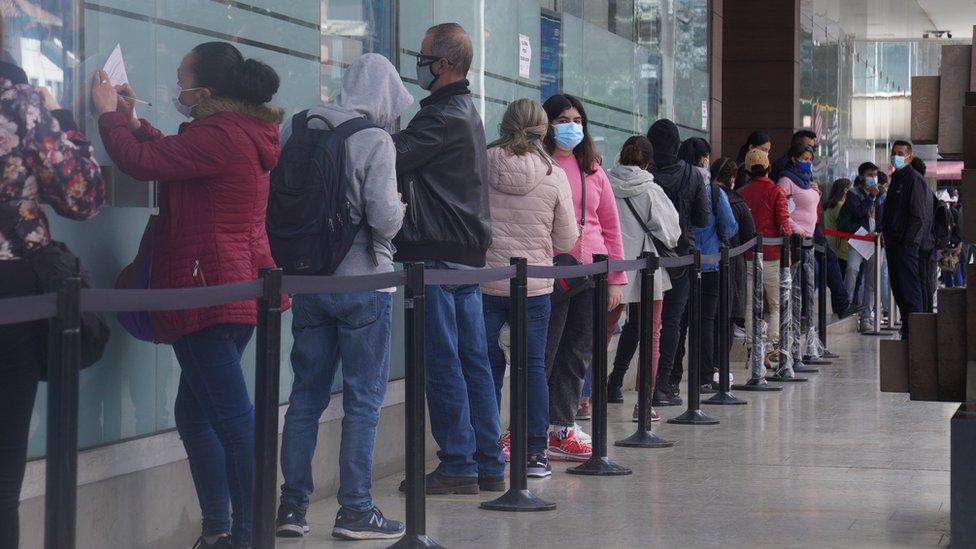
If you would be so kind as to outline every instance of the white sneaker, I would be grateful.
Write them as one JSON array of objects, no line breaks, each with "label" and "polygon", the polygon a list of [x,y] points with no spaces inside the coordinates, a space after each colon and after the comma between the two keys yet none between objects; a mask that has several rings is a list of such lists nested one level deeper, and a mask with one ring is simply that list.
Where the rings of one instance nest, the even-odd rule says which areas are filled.
[{"label": "white sneaker", "polygon": [[584,444],[590,444],[592,441],[592,436],[584,432],[581,426],[577,422],[574,426],[576,433],[577,438]]},{"label": "white sneaker", "polygon": [[[720,374],[717,370],[713,375],[713,380],[715,385],[718,386],[720,385]],[[730,385],[735,382],[734,381],[734,376],[732,372],[730,370],[729,375]]]},{"label": "white sneaker", "polygon": [[733,326],[733,339],[746,339],[747,335],[744,329],[738,326]]}]

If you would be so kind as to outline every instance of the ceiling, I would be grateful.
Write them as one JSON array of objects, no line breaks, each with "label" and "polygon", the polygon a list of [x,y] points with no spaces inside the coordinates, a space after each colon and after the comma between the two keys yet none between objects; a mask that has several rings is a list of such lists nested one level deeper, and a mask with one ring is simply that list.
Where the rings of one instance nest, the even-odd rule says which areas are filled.
[{"label": "ceiling", "polygon": [[813,14],[816,18],[838,23],[846,34],[853,35],[855,39],[890,40],[921,39],[926,31],[937,30],[947,30],[951,32],[954,40],[972,41],[973,27],[976,23],[976,0],[802,0],[804,13]]},{"label": "ceiling", "polygon": [[917,0],[920,6],[927,14],[938,30],[949,30],[953,35],[954,39],[972,40],[973,34],[973,27],[976,23],[976,0]]}]

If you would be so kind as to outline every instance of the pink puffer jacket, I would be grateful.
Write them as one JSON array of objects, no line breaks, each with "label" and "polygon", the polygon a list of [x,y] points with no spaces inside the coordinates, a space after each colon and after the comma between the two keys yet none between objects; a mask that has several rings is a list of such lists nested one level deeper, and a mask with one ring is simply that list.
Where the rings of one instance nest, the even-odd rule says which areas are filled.
[{"label": "pink puffer jacket", "polygon": [[[492,244],[486,255],[487,267],[509,266],[511,257],[525,257],[529,265],[551,266],[555,248],[571,249],[578,238],[578,222],[575,218],[571,192],[564,171],[554,163],[548,165],[539,154],[532,153],[519,156],[512,155],[500,148],[493,148],[488,150],[489,172],[489,190],[492,236]],[[552,292],[552,280],[540,279],[528,279],[528,297],[546,295]],[[505,280],[482,285],[483,292],[489,295],[509,296],[509,282]]]}]

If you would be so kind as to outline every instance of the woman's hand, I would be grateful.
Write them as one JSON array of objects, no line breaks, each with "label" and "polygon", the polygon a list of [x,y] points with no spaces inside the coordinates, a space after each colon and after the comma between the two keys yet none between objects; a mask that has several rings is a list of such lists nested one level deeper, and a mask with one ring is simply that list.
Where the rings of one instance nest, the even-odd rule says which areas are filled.
[{"label": "woman's hand", "polygon": [[610,285],[608,289],[608,299],[609,303],[608,307],[608,311],[612,311],[619,306],[622,300],[622,296],[623,290],[624,285]]},{"label": "woman's hand", "polygon": [[119,101],[118,93],[109,81],[107,73],[103,70],[97,70],[93,77],[91,92],[91,100],[94,108],[98,116],[109,112],[113,112],[117,110]]},{"label": "woman's hand", "polygon": [[135,131],[141,127],[141,123],[138,118],[134,116],[134,109],[136,96],[130,85],[126,83],[115,88],[119,96],[117,106],[117,112],[125,116],[130,130]]}]

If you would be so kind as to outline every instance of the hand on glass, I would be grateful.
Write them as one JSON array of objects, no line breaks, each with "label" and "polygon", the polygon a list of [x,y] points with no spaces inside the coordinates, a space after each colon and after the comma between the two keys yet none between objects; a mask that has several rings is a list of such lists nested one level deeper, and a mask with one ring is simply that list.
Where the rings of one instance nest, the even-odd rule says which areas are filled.
[{"label": "hand on glass", "polygon": [[129,129],[133,131],[137,130],[141,125],[139,119],[135,117],[134,112],[135,100],[136,96],[130,84],[126,83],[115,87],[118,94],[117,111],[125,117],[127,121]]},{"label": "hand on glass", "polygon": [[608,289],[608,311],[612,311],[620,305],[622,298],[623,285],[610,285]]},{"label": "hand on glass", "polygon": [[113,112],[117,110],[119,101],[118,97],[118,93],[109,81],[107,73],[103,70],[97,70],[93,77],[91,91],[91,100],[95,111],[98,116],[109,112]]}]

